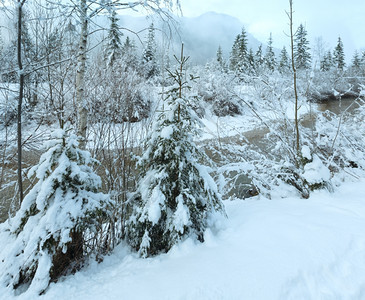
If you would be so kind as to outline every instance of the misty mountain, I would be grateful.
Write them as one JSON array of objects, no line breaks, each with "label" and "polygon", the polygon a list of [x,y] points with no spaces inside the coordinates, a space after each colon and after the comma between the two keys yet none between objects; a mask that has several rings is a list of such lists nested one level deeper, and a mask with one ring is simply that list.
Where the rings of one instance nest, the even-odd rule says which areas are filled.
[{"label": "misty mountain", "polygon": [[[139,34],[139,37],[143,42],[147,33],[147,28],[152,21],[156,28],[156,38],[162,47],[169,47],[173,53],[178,53],[182,42],[184,43],[185,53],[190,56],[192,61],[196,63],[204,63],[216,57],[216,53],[219,45],[222,47],[223,55],[228,58],[235,38],[241,31],[244,24],[238,19],[228,15],[213,12],[209,12],[197,17],[192,18],[184,17],[176,17],[174,22],[169,26],[165,24],[157,17],[134,17],[125,15],[119,16],[120,20],[119,25],[123,28],[127,28]],[[261,43],[252,35],[247,32],[248,46],[256,50]],[[131,34],[129,31],[124,31],[126,35],[131,36],[134,40],[138,40],[135,34]],[[172,39],[168,38],[172,35]]]}]

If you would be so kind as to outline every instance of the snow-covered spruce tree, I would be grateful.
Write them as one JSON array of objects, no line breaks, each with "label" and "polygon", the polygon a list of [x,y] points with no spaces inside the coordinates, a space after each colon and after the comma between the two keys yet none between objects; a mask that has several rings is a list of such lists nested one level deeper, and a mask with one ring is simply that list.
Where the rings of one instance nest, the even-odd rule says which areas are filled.
[{"label": "snow-covered spruce tree", "polygon": [[220,68],[221,71],[225,70],[225,63],[223,58],[223,54],[221,46],[219,44],[218,50],[217,48],[216,59],[217,63]]},{"label": "snow-covered spruce tree", "polygon": [[330,71],[334,64],[333,61],[333,59],[331,51],[328,51],[326,55],[324,55],[323,59],[321,61],[320,70],[324,72],[329,71]]},{"label": "snow-covered spruce tree", "polygon": [[338,70],[343,71],[345,66],[345,60],[344,49],[342,41],[340,37],[339,36],[338,41],[333,53],[333,61],[335,65],[335,66]]},{"label": "snow-covered spruce tree", "polygon": [[104,54],[107,65],[112,65],[115,60],[121,57],[122,49],[122,44],[120,38],[122,34],[119,29],[118,24],[118,19],[117,14],[114,8],[112,8],[111,15],[109,16],[110,26],[108,33],[107,39],[107,43]]},{"label": "snow-covered spruce tree", "polygon": [[176,84],[167,94],[163,109],[156,121],[152,132],[147,142],[147,148],[139,163],[142,171],[135,196],[131,201],[131,211],[127,221],[126,240],[137,251],[141,257],[145,257],[168,251],[179,241],[191,236],[200,241],[204,242],[204,232],[208,225],[209,219],[217,212],[225,214],[223,205],[216,185],[205,167],[198,162],[199,158],[204,158],[204,154],[200,152],[193,140],[198,130],[199,119],[189,105],[190,99],[184,98],[184,90],[188,88],[188,84],[185,80],[184,68],[188,58],[184,57],[182,51],[180,60],[175,57],[180,65],[180,69],[169,73]]},{"label": "snow-covered spruce tree", "polygon": [[105,217],[104,207],[110,203],[109,198],[104,194],[96,192],[101,185],[101,179],[93,171],[91,165],[96,162],[87,151],[80,150],[78,140],[75,135],[67,135],[64,130],[57,130],[53,135],[54,139],[48,146],[48,150],[41,156],[39,164],[31,169],[29,175],[36,177],[37,182],[23,200],[21,207],[15,216],[0,226],[0,242],[2,246],[0,252],[0,284],[10,289],[17,289],[32,294],[42,294],[51,282],[55,282],[61,276],[80,268],[88,251],[86,247],[86,239],[92,239],[98,225],[96,220]]},{"label": "snow-covered spruce tree", "polygon": [[268,42],[264,59],[265,60],[265,64],[268,70],[273,71],[275,70],[277,64],[276,61],[275,54],[273,50],[273,41],[272,34],[271,32],[269,38]]},{"label": "snow-covered spruce tree", "polygon": [[307,40],[307,32],[303,24],[300,24],[295,35],[294,57],[296,67],[299,71],[300,69],[304,70],[309,69],[311,66],[311,55],[309,51],[310,50],[308,38]]},{"label": "snow-covered spruce tree", "polygon": [[261,43],[257,50],[255,54],[255,66],[256,72],[257,72],[261,73],[265,63],[265,61],[262,50],[262,45]]},{"label": "snow-covered spruce tree", "polygon": [[156,58],[157,52],[157,45],[155,39],[155,30],[154,25],[155,24],[151,23],[148,30],[148,34],[146,40],[146,46],[143,53],[143,57],[142,62],[144,67],[145,77],[148,79],[158,74],[157,62]]},{"label": "snow-covered spruce tree", "polygon": [[354,74],[358,74],[360,72],[361,66],[361,60],[359,54],[357,50],[355,50],[355,52],[353,56],[351,67],[351,69]]},{"label": "snow-covered spruce tree", "polygon": [[240,38],[240,34],[238,34],[235,39],[234,44],[233,42],[232,49],[230,55],[230,70],[235,71],[236,71],[238,67],[239,57],[239,48]]},{"label": "snow-covered spruce tree", "polygon": [[289,55],[287,51],[285,46],[284,46],[280,54],[280,56],[279,67],[278,67],[280,72],[286,74],[284,73],[288,73],[290,70],[290,60]]}]

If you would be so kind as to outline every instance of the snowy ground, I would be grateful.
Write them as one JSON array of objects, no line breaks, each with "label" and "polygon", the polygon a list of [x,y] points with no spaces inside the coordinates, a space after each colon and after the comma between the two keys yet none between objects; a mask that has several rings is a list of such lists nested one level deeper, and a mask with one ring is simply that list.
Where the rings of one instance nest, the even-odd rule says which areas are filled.
[{"label": "snowy ground", "polygon": [[[346,183],[331,194],[326,191],[315,192],[308,200],[293,198],[267,200],[262,198],[225,202],[229,219],[220,221],[220,229],[206,232],[206,242],[202,244],[188,240],[173,249],[170,253],[147,259],[140,259],[123,245],[118,246],[116,250],[100,264],[95,263],[61,282],[52,285],[45,295],[38,298],[25,294],[15,299],[89,299],[147,299],[151,300],[172,299],[230,299],[307,299],[365,299],[365,179],[358,182]],[[0,299],[10,299],[14,298],[6,291],[0,291]]]}]

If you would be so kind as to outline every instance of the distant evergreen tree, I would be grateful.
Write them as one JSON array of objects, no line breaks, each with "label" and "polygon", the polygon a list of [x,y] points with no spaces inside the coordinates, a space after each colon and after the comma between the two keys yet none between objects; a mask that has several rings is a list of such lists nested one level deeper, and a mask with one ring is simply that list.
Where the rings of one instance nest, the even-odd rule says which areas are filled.
[{"label": "distant evergreen tree", "polygon": [[331,51],[328,51],[326,55],[325,55],[321,61],[321,65],[320,67],[321,71],[329,71],[333,66],[333,59]]},{"label": "distant evergreen tree", "polygon": [[356,50],[353,57],[352,62],[351,68],[356,72],[359,72],[361,68],[361,61],[358,51]]},{"label": "distant evergreen tree", "polygon": [[72,23],[72,19],[70,18],[68,23],[65,29],[64,37],[63,41],[64,45],[64,49],[66,56],[71,56],[77,53],[78,42],[77,38],[78,34],[76,28],[76,26]]},{"label": "distant evergreen tree", "polygon": [[294,56],[296,68],[299,69],[309,69],[311,66],[311,55],[309,51],[310,51],[309,42],[307,39],[307,32],[304,27],[302,23],[300,25],[295,36]]},{"label": "distant evergreen tree", "polygon": [[237,35],[233,44],[232,49],[230,55],[230,68],[232,71],[236,71],[238,69],[239,55],[240,39],[240,35],[241,34]]},{"label": "distant evergreen tree", "polygon": [[290,59],[287,51],[285,46],[284,46],[280,54],[279,68],[280,72],[285,73],[289,71],[290,69]]},{"label": "distant evergreen tree", "polygon": [[230,69],[242,73],[247,73],[248,71],[248,56],[247,39],[247,35],[244,27],[243,26],[241,33],[237,35],[233,45],[232,48],[230,59]]},{"label": "distant evergreen tree", "polygon": [[365,51],[363,51],[361,57],[361,65],[362,67],[365,66]]},{"label": "distant evergreen tree", "polygon": [[247,73],[248,63],[248,56],[247,39],[247,35],[244,27],[243,27],[240,35],[239,36],[239,42],[238,51],[239,49],[238,56],[238,64],[237,68],[239,72],[243,73]]},{"label": "distant evergreen tree", "polygon": [[119,29],[118,24],[118,19],[116,11],[113,9],[110,16],[109,15],[110,27],[108,33],[107,40],[107,44],[105,50],[105,59],[108,65],[112,65],[115,61],[121,57],[122,49],[122,44],[120,38],[122,34]]},{"label": "distant evergreen tree", "polygon": [[30,33],[29,30],[28,23],[29,15],[28,13],[24,13],[24,17],[22,19],[22,45],[23,43],[22,48],[24,53],[24,57],[30,62],[34,62],[35,54],[36,51],[35,48],[34,42]]},{"label": "distant evergreen tree", "polygon": [[342,41],[340,37],[339,36],[338,41],[333,53],[333,61],[335,66],[338,70],[343,71],[345,66],[345,60],[344,49]]},{"label": "distant evergreen tree", "polygon": [[200,122],[190,105],[191,100],[185,97],[185,90],[189,88],[185,78],[184,69],[188,58],[182,57],[178,61],[180,68],[174,72],[169,72],[176,85],[169,91],[162,111],[158,117],[147,143],[147,148],[139,162],[142,171],[136,195],[131,201],[132,211],[127,221],[126,237],[129,244],[138,251],[140,256],[145,257],[168,251],[178,242],[190,236],[202,242],[204,241],[204,232],[208,225],[208,218],[216,212],[224,213],[224,208],[216,186],[205,167],[198,162],[199,158],[204,158],[204,153],[200,151],[194,142]]},{"label": "distant evergreen tree", "polygon": [[264,66],[265,60],[263,54],[262,48],[262,44],[261,43],[257,50],[255,54],[255,59],[256,69],[261,68]]},{"label": "distant evergreen tree", "polygon": [[137,69],[138,65],[137,57],[136,52],[136,47],[134,41],[132,40],[127,36],[122,46],[122,56],[124,61],[127,65],[128,69],[129,68]]},{"label": "distant evergreen tree", "polygon": [[365,74],[365,51],[362,51],[360,61],[360,67],[362,74],[363,77]]},{"label": "distant evergreen tree", "polygon": [[272,35],[270,32],[270,38],[269,36],[268,44],[266,49],[265,60],[265,64],[267,68],[271,71],[274,71],[277,64],[276,61],[275,54],[273,50],[273,42]]},{"label": "distant evergreen tree", "polygon": [[216,57],[216,58],[218,65],[221,69],[222,70],[226,69],[225,68],[225,64],[224,62],[222,49],[220,45],[219,46],[217,50]]},{"label": "distant evergreen tree", "polygon": [[146,46],[143,53],[143,62],[145,73],[145,75],[147,79],[157,75],[158,73],[156,54],[157,52],[157,47],[155,39],[155,32],[154,25],[155,24],[151,23],[148,30],[148,33],[146,41]]},{"label": "distant evergreen tree", "polygon": [[251,47],[250,49],[247,56],[248,70],[249,74],[255,74],[256,70],[256,65],[254,52],[253,51]]}]

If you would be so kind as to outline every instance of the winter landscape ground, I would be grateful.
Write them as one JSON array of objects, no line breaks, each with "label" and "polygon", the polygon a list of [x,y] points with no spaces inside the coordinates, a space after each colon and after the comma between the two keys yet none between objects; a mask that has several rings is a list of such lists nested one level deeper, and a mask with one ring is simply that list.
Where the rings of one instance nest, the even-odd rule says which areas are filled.
[{"label": "winter landscape ground", "polygon": [[[216,227],[205,231],[205,244],[189,239],[176,246],[167,254],[163,254],[155,258],[141,259],[124,244],[119,245],[110,256],[105,257],[102,263],[94,263],[76,274],[63,279],[56,284],[52,284],[45,296],[23,295],[15,299],[221,299],[356,299],[360,300],[365,298],[365,234],[363,229],[365,225],[365,180],[343,184],[332,193],[321,191],[314,193],[310,198],[305,200],[295,197],[267,199],[258,196],[247,200],[237,199],[225,202],[228,218],[220,220]],[[9,291],[2,289],[0,298],[5,300],[14,298]]]}]

